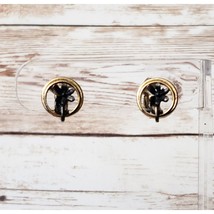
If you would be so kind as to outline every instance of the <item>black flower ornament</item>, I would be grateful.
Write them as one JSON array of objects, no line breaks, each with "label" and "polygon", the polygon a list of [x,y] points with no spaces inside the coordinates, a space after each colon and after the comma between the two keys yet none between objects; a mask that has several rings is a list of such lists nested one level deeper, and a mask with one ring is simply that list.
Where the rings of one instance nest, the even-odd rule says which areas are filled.
[{"label": "black flower ornament", "polygon": [[161,84],[157,83],[153,84],[150,84],[147,88],[148,92],[153,95],[150,95],[150,97],[147,93],[147,111],[152,113],[156,115],[156,120],[158,123],[159,119],[159,115],[163,113],[163,111],[160,107],[161,102],[166,102],[170,99],[166,95],[169,91],[169,89],[167,88],[162,87]]},{"label": "black flower ornament", "polygon": [[55,112],[60,115],[61,115],[61,121],[63,121],[65,120],[65,116],[69,114],[68,106],[68,102],[74,102],[75,100],[74,96],[72,95],[74,92],[75,91],[73,87],[69,85],[69,86],[66,84],[56,84],[52,86],[51,90],[55,95]]}]

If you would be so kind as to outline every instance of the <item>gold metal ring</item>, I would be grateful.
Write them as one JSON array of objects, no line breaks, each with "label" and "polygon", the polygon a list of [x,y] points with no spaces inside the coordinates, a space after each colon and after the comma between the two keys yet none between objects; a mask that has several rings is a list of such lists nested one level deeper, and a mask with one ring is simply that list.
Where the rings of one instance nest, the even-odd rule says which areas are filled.
[{"label": "gold metal ring", "polygon": [[78,112],[80,109],[82,107],[84,98],[82,89],[81,88],[77,82],[76,82],[72,79],[64,77],[57,77],[59,78],[55,78],[50,81],[43,87],[42,91],[41,100],[44,107],[47,111],[48,112],[52,115],[56,117],[61,117],[61,115],[57,114],[55,111],[50,108],[47,102],[47,96],[48,92],[53,85],[55,84],[62,83],[66,83],[74,88],[76,93],[77,93],[78,100],[77,101],[77,105],[72,109],[74,110],[69,111],[69,114],[65,117],[70,116]]},{"label": "gold metal ring", "polygon": [[147,97],[148,95],[146,90],[149,85],[151,84],[158,83],[162,84],[167,87],[170,91],[172,95],[172,103],[170,107],[164,112],[158,116],[163,117],[168,115],[176,108],[178,101],[178,93],[174,85],[169,81],[165,79],[161,78],[150,78],[152,79],[148,79],[144,82],[142,84],[139,88],[137,92],[137,104],[140,110],[148,116],[151,117],[155,117],[155,114],[152,114],[146,111],[146,108],[145,103],[149,102],[148,101],[147,99],[143,100],[143,97]]}]

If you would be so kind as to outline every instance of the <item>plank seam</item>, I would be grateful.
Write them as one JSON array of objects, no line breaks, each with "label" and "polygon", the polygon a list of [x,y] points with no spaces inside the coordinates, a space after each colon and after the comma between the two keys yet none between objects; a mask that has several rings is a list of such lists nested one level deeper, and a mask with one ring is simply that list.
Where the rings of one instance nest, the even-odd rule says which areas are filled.
[{"label": "plank seam", "polygon": [[125,27],[128,28],[133,28],[140,27],[144,28],[149,27],[147,28],[154,27],[173,27],[214,27],[214,25],[180,25],[158,25],[160,24],[154,25],[73,25],[51,24],[0,24],[0,27],[89,27],[87,28],[94,27],[98,27],[119,28]]},{"label": "plank seam", "polygon": [[15,135],[38,136],[73,136],[90,137],[166,137],[183,136],[200,136],[200,134],[192,133],[183,133],[165,134],[150,134],[134,135],[118,134],[100,133],[77,133],[73,134],[67,133],[50,133],[32,132],[0,132],[0,135]]}]

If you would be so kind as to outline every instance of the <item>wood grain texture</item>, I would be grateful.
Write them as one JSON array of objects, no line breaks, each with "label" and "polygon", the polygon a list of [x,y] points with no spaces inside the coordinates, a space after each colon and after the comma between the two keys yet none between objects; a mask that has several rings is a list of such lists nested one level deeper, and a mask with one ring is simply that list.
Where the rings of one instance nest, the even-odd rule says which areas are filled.
[{"label": "wood grain texture", "polygon": [[2,135],[0,143],[0,195],[2,199],[0,203],[0,209],[70,209],[187,209],[197,209],[198,201],[198,137],[162,137],[126,138],[110,137],[106,138],[94,137],[73,137],[15,136],[6,136]]},{"label": "wood grain texture", "polygon": [[[214,27],[159,27],[108,28],[52,27],[48,28],[40,27],[1,27],[1,47],[0,51],[2,55],[0,73],[1,78],[0,93],[2,101],[0,107],[2,113],[0,129],[1,133],[12,132],[84,134],[118,134],[133,135],[158,134],[198,134],[198,93],[200,85],[200,59],[213,59],[214,50],[213,46],[214,38],[209,36],[214,32]],[[85,94],[85,100],[84,105],[80,112],[67,120],[63,125],[58,119],[51,116],[41,107],[40,95],[43,85],[48,81],[57,76],[68,76],[74,78],[82,87]],[[170,80],[176,85],[179,91],[179,104],[176,110],[168,117],[161,121],[162,126],[142,114],[138,109],[136,103],[136,93],[139,86],[146,78],[160,76]],[[19,74],[17,81],[18,96],[22,105],[18,101],[15,90],[17,70]],[[202,39],[198,43],[198,38]],[[76,124],[71,127],[71,123]]]},{"label": "wood grain texture", "polygon": [[[199,161],[198,141],[206,143],[207,134],[211,138],[210,131],[205,130],[204,138],[198,135],[198,112],[201,81],[200,59],[214,60],[214,54],[214,5],[208,5],[10,5],[0,5],[0,133],[10,134],[0,136],[0,209],[197,209],[199,204],[199,166],[207,173],[208,165],[200,166]],[[85,103],[82,110],[63,124],[45,112],[41,105],[40,98],[41,89],[48,80],[61,75],[73,77],[82,86],[85,93]],[[136,105],[135,97],[138,86],[144,79],[156,75],[164,77],[171,80],[179,89],[179,104],[174,113],[157,124],[139,112]],[[211,186],[211,191],[207,190],[211,204],[209,209],[213,209],[213,176],[201,178],[205,187]],[[81,135],[76,137],[63,135]],[[92,137],[97,134],[101,137]],[[52,136],[55,134],[64,136]]]},{"label": "wood grain texture", "polygon": [[83,210],[90,209],[96,210],[97,209],[102,210],[129,209],[135,210],[140,209],[156,209],[163,210],[161,209],[182,210],[193,210],[197,209],[197,194],[186,194],[180,195],[157,193],[146,193],[152,195],[150,196],[145,194],[141,192],[102,192],[72,191],[65,192],[61,191],[54,192],[48,191],[40,191],[8,190],[0,190],[3,193],[9,196],[9,198],[2,202],[0,202],[0,209],[47,209],[62,210],[73,209],[77,210],[79,209]]},{"label": "wood grain texture", "polygon": [[0,5],[0,24],[15,25],[86,25],[95,26],[99,25],[114,26],[146,26],[151,25],[155,26],[164,25],[214,25],[214,5],[138,5],[104,5]]}]

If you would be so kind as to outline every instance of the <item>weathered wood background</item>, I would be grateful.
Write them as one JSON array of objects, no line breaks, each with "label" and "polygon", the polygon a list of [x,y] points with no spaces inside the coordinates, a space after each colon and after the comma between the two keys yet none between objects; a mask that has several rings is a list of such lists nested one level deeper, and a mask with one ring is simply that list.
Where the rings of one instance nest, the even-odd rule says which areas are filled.
[{"label": "weathered wood background", "polygon": [[[0,129],[0,209],[166,209],[198,209],[198,143],[201,76],[201,60],[214,60],[214,6],[210,5],[0,5]],[[82,86],[85,96],[85,100],[82,110],[62,123],[50,115],[43,109],[40,98],[41,90],[46,82],[57,76],[68,76],[73,78]],[[136,93],[139,86],[147,77],[163,77],[172,81],[179,90],[179,104],[175,111],[158,123],[142,114],[138,109],[136,103]],[[214,207],[211,196],[209,210]]]}]

